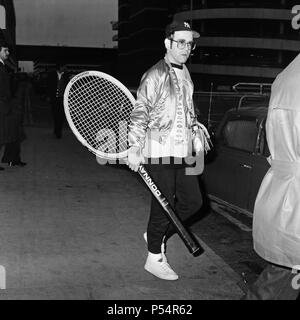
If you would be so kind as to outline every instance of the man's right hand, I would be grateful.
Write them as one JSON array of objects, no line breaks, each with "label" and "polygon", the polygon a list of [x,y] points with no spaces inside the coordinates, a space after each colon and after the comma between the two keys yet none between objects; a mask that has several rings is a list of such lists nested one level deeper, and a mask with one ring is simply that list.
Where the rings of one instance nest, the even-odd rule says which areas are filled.
[{"label": "man's right hand", "polygon": [[139,167],[141,163],[145,163],[145,160],[140,148],[136,146],[133,146],[129,148],[127,156],[127,164],[131,170],[137,172]]}]

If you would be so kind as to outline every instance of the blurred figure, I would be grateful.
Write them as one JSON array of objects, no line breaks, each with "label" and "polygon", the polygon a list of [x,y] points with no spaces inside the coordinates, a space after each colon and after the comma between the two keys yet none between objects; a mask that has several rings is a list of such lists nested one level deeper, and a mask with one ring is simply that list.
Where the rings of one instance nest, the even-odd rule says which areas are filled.
[{"label": "blurred figure", "polygon": [[18,74],[17,79],[17,91],[16,95],[17,95],[21,105],[23,116],[23,123],[25,124],[29,124],[29,125],[33,124],[32,106],[32,102],[33,86],[30,78],[26,73],[22,72]]},{"label": "blurred figure", "polygon": [[33,85],[31,77],[27,76],[26,87],[25,87],[24,106],[24,118],[25,124],[29,124],[29,125],[33,124],[34,120],[33,122],[32,103],[33,89]]},{"label": "blurred figure", "polygon": [[271,157],[268,159],[271,165],[262,182],[256,199],[253,220],[253,238],[255,251],[264,259],[270,263],[263,271],[254,284],[250,287],[245,299],[250,300],[296,300],[299,293],[300,285],[299,281],[300,259],[300,133],[300,53],[276,78],[272,86],[266,126],[267,139]]},{"label": "blurred figure", "polygon": [[[22,114],[19,108],[17,99],[13,99],[11,84],[11,77],[7,70],[6,71],[5,62],[9,56],[9,48],[5,42],[0,41],[0,148],[5,145],[4,153],[2,159],[2,163],[6,163],[10,166],[24,166],[27,164],[21,161],[20,155],[21,151],[21,142],[24,137],[24,132],[22,128]],[[5,169],[1,167],[1,170]]]},{"label": "blurred figure", "polygon": [[58,140],[62,137],[63,124],[65,120],[65,116],[63,104],[63,98],[64,92],[69,80],[69,76],[65,64],[58,63],[54,72],[50,73],[48,81],[48,97],[49,95],[51,105],[54,125],[54,134]]}]

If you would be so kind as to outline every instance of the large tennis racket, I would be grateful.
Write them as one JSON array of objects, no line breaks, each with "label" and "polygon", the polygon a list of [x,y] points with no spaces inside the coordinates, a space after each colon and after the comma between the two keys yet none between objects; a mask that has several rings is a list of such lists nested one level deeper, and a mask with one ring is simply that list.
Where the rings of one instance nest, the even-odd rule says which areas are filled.
[{"label": "large tennis racket", "polygon": [[[65,89],[64,96],[64,107],[67,120],[71,129],[79,141],[90,151],[100,158],[112,161],[118,160],[126,158],[128,149],[127,138],[127,127],[130,121],[130,116],[135,100],[129,90],[121,83],[110,75],[96,71],[87,71],[79,74],[72,78]],[[186,229],[156,185],[148,173],[143,165],[140,165],[138,171],[141,177],[161,205],[170,220],[188,249],[194,255],[198,255],[204,251],[194,237]]]}]

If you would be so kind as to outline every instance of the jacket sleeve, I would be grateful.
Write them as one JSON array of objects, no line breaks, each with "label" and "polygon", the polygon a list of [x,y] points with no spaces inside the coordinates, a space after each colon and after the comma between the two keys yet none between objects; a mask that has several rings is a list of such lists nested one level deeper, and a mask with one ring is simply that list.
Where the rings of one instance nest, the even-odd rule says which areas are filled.
[{"label": "jacket sleeve", "polygon": [[190,111],[191,123],[192,128],[194,125],[197,125],[197,117],[195,111],[193,99],[191,99],[191,109]]},{"label": "jacket sleeve", "polygon": [[131,115],[129,128],[128,139],[129,146],[137,146],[143,149],[145,143],[145,139],[149,121],[149,116],[155,104],[156,88],[155,84],[155,80],[153,74],[145,74],[142,79],[139,87],[137,93],[137,99],[132,112]]}]

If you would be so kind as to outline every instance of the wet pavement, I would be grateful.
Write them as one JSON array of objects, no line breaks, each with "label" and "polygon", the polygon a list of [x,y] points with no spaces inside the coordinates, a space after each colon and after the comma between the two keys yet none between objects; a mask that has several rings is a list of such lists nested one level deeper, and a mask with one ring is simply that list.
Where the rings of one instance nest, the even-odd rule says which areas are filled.
[{"label": "wet pavement", "polygon": [[[27,139],[23,144],[22,160],[29,163],[25,168],[7,167],[0,174],[0,263],[6,270],[6,289],[0,290],[0,299],[37,299],[132,300],[239,300],[243,293],[240,283],[242,278],[200,238],[199,240],[206,252],[197,258],[190,254],[177,235],[169,240],[167,253],[170,264],[179,275],[179,281],[165,281],[156,278],[143,269],[147,253],[143,235],[146,227],[150,202],[150,194],[137,175],[122,167],[97,165],[94,156],[77,141],[70,130],[65,130],[63,138],[59,140],[53,137],[51,128],[46,126],[26,127]],[[4,276],[0,274],[0,287]]]}]

